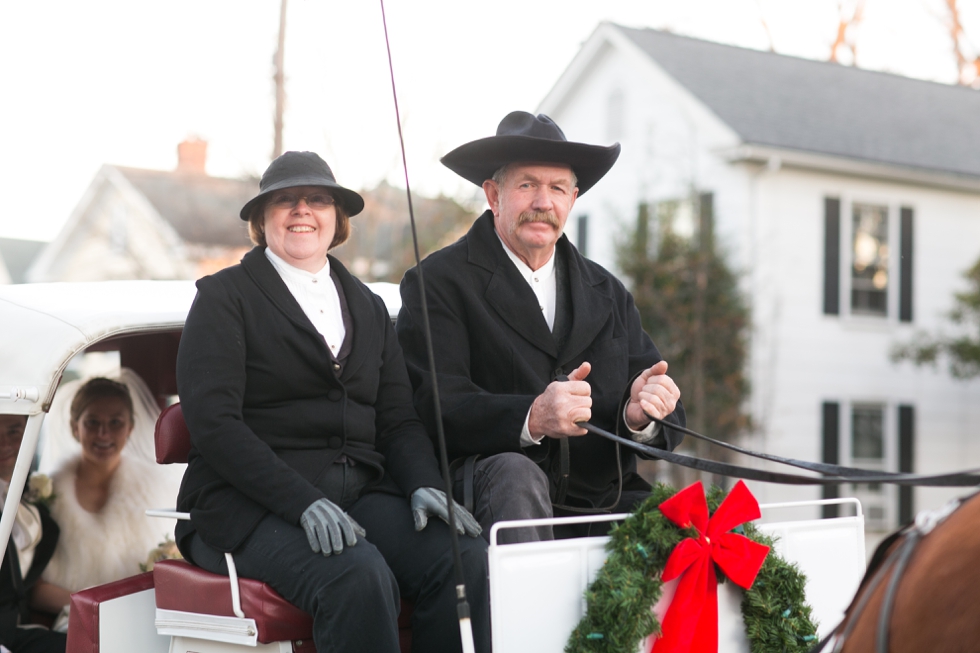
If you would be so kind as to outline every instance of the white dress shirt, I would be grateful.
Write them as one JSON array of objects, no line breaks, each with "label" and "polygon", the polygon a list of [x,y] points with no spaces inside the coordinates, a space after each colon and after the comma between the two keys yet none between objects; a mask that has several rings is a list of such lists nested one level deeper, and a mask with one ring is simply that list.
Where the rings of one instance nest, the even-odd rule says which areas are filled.
[{"label": "white dress shirt", "polygon": [[527,282],[537,298],[539,306],[550,331],[554,328],[554,323],[556,308],[556,292],[555,259],[554,250],[546,263],[537,270],[533,270],[512,251],[497,233],[504,250],[521,275]]},{"label": "white dress shirt", "polygon": [[[533,291],[538,300],[539,305],[549,329],[553,329],[556,309],[557,288],[554,250],[546,263],[537,270],[533,270],[513,252],[495,230],[495,232],[505,252]],[[627,425],[635,441],[643,443],[651,441],[658,433],[659,425],[652,421],[647,427],[640,431],[635,431]],[[528,424],[530,413],[530,409],[525,420],[520,439],[522,448],[539,444],[544,436],[535,439],[529,432]]]},{"label": "white dress shirt", "polygon": [[317,273],[311,273],[290,265],[267,247],[265,253],[291,293],[316,329],[324,338],[327,345],[334,356],[338,354],[346,336],[346,332],[343,321],[339,295],[330,274],[329,262],[325,261],[324,266]]},{"label": "white dress shirt", "polygon": [[[37,507],[21,502],[17,507],[13,528],[11,532],[11,537],[17,549],[18,560],[22,575],[26,576],[33,561],[36,548],[40,542],[43,534],[40,517]],[[0,478],[0,502],[5,501],[9,488],[9,482]]]}]

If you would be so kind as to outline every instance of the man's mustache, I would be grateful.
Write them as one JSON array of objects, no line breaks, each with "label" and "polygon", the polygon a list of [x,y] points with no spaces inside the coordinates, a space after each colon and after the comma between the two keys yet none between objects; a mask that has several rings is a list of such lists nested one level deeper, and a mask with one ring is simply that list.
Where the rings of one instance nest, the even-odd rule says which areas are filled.
[{"label": "man's mustache", "polygon": [[545,223],[553,227],[556,231],[560,230],[561,226],[557,217],[553,212],[544,211],[542,212],[527,211],[520,214],[515,224],[515,228],[519,227],[525,224],[538,222]]}]

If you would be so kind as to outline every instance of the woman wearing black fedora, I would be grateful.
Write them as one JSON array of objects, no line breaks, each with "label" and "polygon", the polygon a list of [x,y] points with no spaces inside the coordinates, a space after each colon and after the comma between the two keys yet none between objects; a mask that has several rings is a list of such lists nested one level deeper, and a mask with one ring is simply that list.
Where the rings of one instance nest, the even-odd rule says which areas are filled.
[{"label": "woman wearing black fedora", "polygon": [[[414,601],[413,649],[417,651],[460,651],[449,537],[446,524],[428,516],[448,517],[433,447],[415,411],[405,365],[384,303],[326,252],[348,239],[351,218],[364,208],[361,196],[337,183],[328,165],[313,152],[288,152],[273,161],[260,180],[260,192],[240,210],[256,246],[240,263],[201,280],[182,335],[177,364],[178,390],[193,445],[178,499],[178,509],[192,513],[190,521],[180,522],[176,534],[180,550],[190,561],[214,573],[227,573],[223,552],[232,552],[240,575],[266,582],[290,602],[313,615],[317,651],[398,651],[397,618],[400,596]],[[489,614],[485,544],[473,516],[455,505],[457,523],[469,536],[460,539],[477,649],[489,652]]]}]

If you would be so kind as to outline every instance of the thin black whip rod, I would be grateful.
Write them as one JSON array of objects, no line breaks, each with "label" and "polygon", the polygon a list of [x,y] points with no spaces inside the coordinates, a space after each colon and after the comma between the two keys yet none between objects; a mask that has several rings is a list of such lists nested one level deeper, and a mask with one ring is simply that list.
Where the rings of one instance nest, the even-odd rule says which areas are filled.
[{"label": "thin black whip rod", "polygon": [[470,618],[470,611],[467,599],[454,512],[452,504],[452,482],[449,470],[448,457],[438,388],[433,346],[427,304],[423,271],[421,260],[408,173],[406,152],[401,123],[392,58],[384,5],[384,0],[380,0],[391,82],[392,92],[404,172],[416,267],[418,272],[424,335],[432,386],[437,436],[441,468],[444,480],[447,503],[448,520],[458,601],[457,610],[460,623],[460,631],[464,653],[474,653],[475,649]]}]

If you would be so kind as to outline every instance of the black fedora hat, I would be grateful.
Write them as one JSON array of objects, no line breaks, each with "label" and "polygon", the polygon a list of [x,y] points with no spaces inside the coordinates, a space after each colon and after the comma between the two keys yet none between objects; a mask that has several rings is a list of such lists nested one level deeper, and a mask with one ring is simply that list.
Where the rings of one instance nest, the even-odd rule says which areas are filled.
[{"label": "black fedora hat", "polygon": [[462,177],[479,186],[500,168],[507,164],[520,162],[539,163],[554,163],[571,166],[578,180],[579,195],[583,194],[602,178],[615,163],[620,153],[620,145],[600,146],[568,141],[562,131],[552,119],[542,113],[536,116],[524,111],[516,111],[507,115],[499,124],[495,136],[476,140],[458,147],[442,157],[441,162]]},{"label": "black fedora hat", "polygon": [[263,197],[276,190],[299,186],[324,186],[331,190],[349,216],[353,216],[363,211],[364,201],[359,194],[338,184],[329,166],[320,156],[313,152],[303,152],[289,151],[276,158],[262,175],[259,186],[260,192],[242,207],[240,214],[241,220],[248,220],[251,210]]}]

